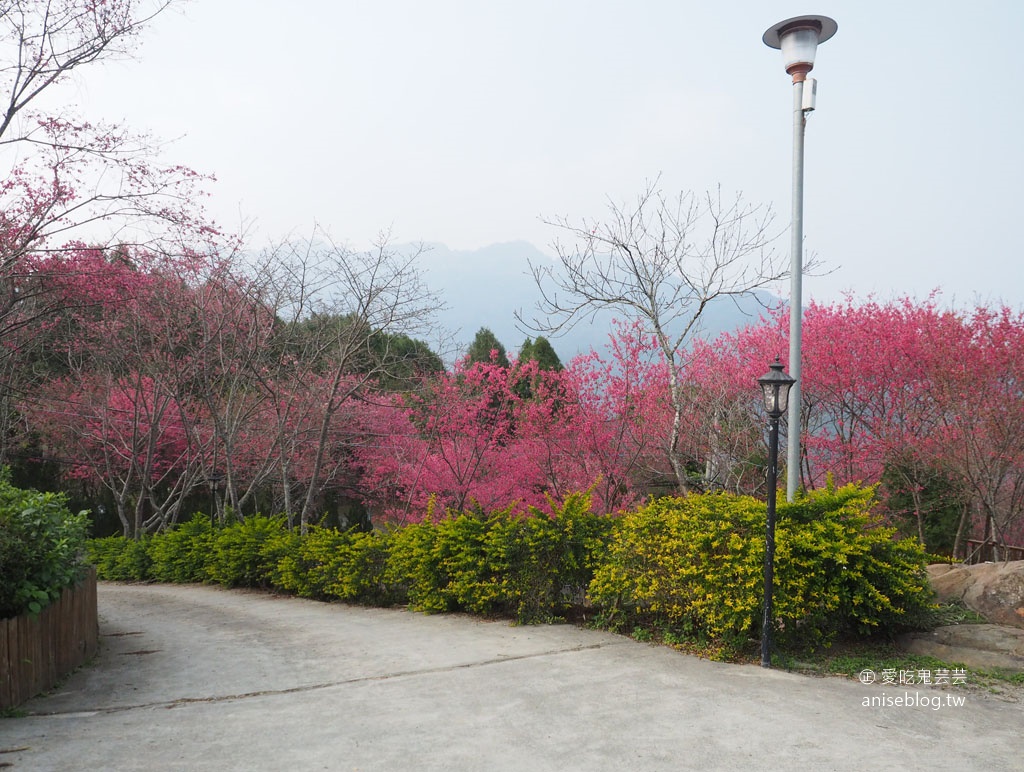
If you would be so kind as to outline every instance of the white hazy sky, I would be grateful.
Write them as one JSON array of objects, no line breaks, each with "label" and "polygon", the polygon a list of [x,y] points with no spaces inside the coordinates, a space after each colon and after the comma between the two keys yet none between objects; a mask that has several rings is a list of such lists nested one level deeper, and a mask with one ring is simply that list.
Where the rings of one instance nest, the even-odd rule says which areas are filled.
[{"label": "white hazy sky", "polygon": [[[601,216],[609,199],[626,203],[658,174],[666,192],[716,187],[774,206],[781,227],[790,221],[792,89],[778,53],[760,42],[766,27],[804,12],[833,16],[840,31],[817,51],[818,109],[809,118],[806,149],[805,243],[833,272],[804,280],[805,297],[923,295],[940,288],[946,302],[1001,301],[1024,306],[1024,111],[1024,2],[925,0],[796,3],[771,0],[514,0],[293,0],[195,0],[161,17],[145,35],[136,59],[85,70],[61,95],[88,116],[120,120],[174,141],[166,158],[218,176],[208,209],[223,226],[254,220],[256,241],[308,233],[315,220],[353,247],[365,246],[381,229],[391,228],[397,242],[424,240],[463,250],[523,239],[547,251],[557,234],[540,216]],[[777,245],[788,254],[788,234]]]}]

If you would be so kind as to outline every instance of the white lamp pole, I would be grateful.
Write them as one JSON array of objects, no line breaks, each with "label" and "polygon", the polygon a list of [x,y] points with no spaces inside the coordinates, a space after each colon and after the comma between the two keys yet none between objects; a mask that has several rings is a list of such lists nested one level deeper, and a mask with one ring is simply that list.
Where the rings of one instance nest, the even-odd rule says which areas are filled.
[{"label": "white lamp pole", "polygon": [[804,137],[807,113],[814,109],[816,81],[806,77],[813,68],[817,45],[834,36],[838,26],[835,21],[826,16],[806,16],[787,19],[769,28],[763,35],[763,41],[768,47],[782,50],[786,72],[792,76],[794,114],[791,249],[790,343],[789,375],[796,380],[789,398],[787,440],[787,500],[793,502],[800,478],[801,388],[802,300],[803,193]]}]

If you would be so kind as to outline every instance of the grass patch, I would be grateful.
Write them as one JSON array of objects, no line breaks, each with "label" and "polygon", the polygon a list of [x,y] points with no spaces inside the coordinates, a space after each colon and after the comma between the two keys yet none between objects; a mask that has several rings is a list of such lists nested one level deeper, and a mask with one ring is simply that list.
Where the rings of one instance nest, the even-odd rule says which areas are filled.
[{"label": "grass patch", "polygon": [[926,630],[932,630],[938,627],[965,624],[982,624],[987,623],[987,619],[959,602],[953,602],[946,604],[942,604],[919,612],[915,617],[912,625],[915,629]]},{"label": "grass patch", "polygon": [[[961,669],[969,672],[968,684],[985,688],[1003,684],[1024,687],[1024,674],[997,670],[972,670],[962,663],[942,661],[933,657],[906,652],[890,639],[865,637],[840,640],[830,647],[802,653],[773,656],[773,664],[784,669],[824,676],[840,676],[857,679],[862,670],[869,669],[881,674],[883,670],[908,671],[928,671]],[[987,622],[984,617],[960,603],[955,602],[935,606],[916,614],[910,626],[916,630],[928,631],[939,627],[964,624],[983,624]]]},{"label": "grass patch", "polygon": [[[966,684],[951,685],[951,688],[1013,697],[1018,700],[1024,699],[1024,673],[998,670],[980,670],[969,668],[963,663],[943,661],[929,656],[908,653],[891,641],[867,639],[843,640],[829,648],[797,657],[785,654],[773,656],[773,665],[780,668],[813,676],[842,677],[857,681],[862,670],[870,669],[880,678],[883,670],[908,671],[929,671],[934,678],[935,671],[944,670],[950,673],[956,669],[966,671]],[[897,684],[897,688],[932,688],[916,682],[912,684]]]},{"label": "grass patch", "polygon": [[828,649],[802,655],[800,659],[785,655],[777,657],[779,666],[788,669],[814,672],[821,675],[834,675],[857,679],[860,672],[868,668],[878,673],[884,670],[908,671],[965,668],[964,664],[944,662],[932,657],[905,652],[892,642],[863,639],[839,642]]}]

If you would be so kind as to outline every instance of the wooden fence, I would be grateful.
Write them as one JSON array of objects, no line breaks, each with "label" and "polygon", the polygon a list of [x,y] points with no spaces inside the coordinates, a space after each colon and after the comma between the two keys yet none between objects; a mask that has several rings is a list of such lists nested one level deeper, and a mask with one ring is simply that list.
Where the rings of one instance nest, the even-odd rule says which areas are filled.
[{"label": "wooden fence", "polygon": [[56,684],[58,680],[92,657],[97,650],[98,628],[96,582],[95,568],[90,567],[87,575],[78,585],[64,590],[59,600],[45,608],[37,616],[27,615],[0,620],[0,709],[15,707]]},{"label": "wooden fence", "polygon": [[1024,547],[1006,545],[1000,542],[992,540],[977,540],[967,539],[968,553],[965,563],[972,564],[986,562],[996,562],[1024,560]]}]

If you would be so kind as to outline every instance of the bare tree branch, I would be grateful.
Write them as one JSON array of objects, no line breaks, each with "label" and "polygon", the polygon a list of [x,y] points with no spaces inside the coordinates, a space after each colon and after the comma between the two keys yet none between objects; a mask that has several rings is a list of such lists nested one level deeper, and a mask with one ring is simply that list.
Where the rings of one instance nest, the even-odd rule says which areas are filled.
[{"label": "bare tree branch", "polygon": [[678,379],[687,343],[699,331],[701,318],[710,303],[721,298],[737,298],[774,284],[787,275],[787,268],[772,246],[778,234],[772,232],[774,217],[770,208],[746,203],[740,195],[725,200],[720,189],[700,195],[684,192],[670,199],[650,183],[630,208],[611,205],[606,220],[583,220],[576,224],[563,217],[547,221],[567,234],[569,243],[555,242],[556,259],[550,264],[531,264],[531,271],[541,293],[536,316],[528,320],[518,313],[518,323],[530,330],[555,335],[569,330],[577,323],[588,321],[599,311],[611,310],[642,324],[644,330],[656,337],[661,353],[668,365],[674,420],[666,450],[682,490],[690,487],[679,445],[682,418],[686,405],[686,391]]}]

